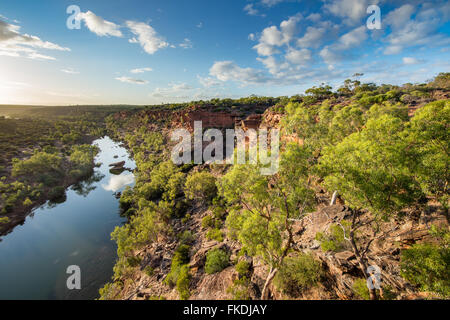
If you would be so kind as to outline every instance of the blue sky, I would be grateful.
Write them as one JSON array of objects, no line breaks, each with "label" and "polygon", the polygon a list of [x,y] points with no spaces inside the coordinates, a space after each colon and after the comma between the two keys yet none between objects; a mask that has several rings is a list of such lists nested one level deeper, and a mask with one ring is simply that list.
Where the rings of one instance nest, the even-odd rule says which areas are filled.
[{"label": "blue sky", "polygon": [[[355,73],[364,73],[363,81],[398,84],[425,81],[440,72],[449,72],[450,22],[450,5],[449,1],[341,0],[229,0],[113,1],[20,0],[0,2],[0,103],[36,104],[150,104],[230,97],[235,98],[253,94],[269,96],[292,95],[301,93],[311,86],[326,83],[336,87]],[[381,29],[368,29],[366,22],[371,15],[366,9],[375,3],[381,10]],[[66,11],[70,5],[77,5],[81,10],[77,16],[81,29],[68,29],[66,22],[70,15]]]}]

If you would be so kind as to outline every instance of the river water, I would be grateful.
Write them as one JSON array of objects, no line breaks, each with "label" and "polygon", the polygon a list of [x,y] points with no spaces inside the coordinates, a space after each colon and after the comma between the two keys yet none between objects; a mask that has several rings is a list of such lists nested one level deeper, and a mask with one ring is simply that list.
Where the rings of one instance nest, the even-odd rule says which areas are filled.
[{"label": "river water", "polygon": [[[129,170],[117,175],[110,173],[108,165],[114,162],[126,161],[125,168],[134,169],[135,164],[126,150],[108,137],[93,141],[101,150],[95,161],[103,164],[94,170],[94,176],[81,183],[66,190],[66,199],[61,203],[48,203],[34,210],[23,225],[17,227],[0,241],[0,299],[94,299],[98,297],[98,290],[111,279],[113,266],[117,257],[115,244],[109,236],[116,226],[123,224],[126,220],[119,215],[119,204],[113,192],[122,191],[127,185],[134,186],[134,176]],[[68,290],[66,283],[71,274],[65,273],[70,265],[79,266],[81,271],[81,290]]]}]

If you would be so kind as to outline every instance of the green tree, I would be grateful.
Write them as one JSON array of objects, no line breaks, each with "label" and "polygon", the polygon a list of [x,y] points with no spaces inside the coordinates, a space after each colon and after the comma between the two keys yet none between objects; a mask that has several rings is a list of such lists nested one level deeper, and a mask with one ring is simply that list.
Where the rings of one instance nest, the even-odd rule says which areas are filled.
[{"label": "green tree", "polygon": [[293,241],[292,225],[295,219],[301,218],[314,204],[314,193],[309,186],[308,172],[312,165],[311,152],[306,148],[290,143],[281,157],[279,172],[271,177],[261,175],[259,166],[249,165],[235,165],[222,179],[220,185],[221,193],[229,204],[233,208],[227,218],[226,222],[232,238],[237,238],[242,244],[245,250],[251,255],[260,257],[269,265],[270,269],[262,293],[262,298],[267,300],[269,286],[292,247]]},{"label": "green tree", "polygon": [[215,177],[211,174],[207,172],[201,171],[203,172],[197,172],[192,174],[187,177],[185,187],[184,189],[186,197],[191,200],[195,200],[209,203],[215,196],[217,194],[216,181]]}]

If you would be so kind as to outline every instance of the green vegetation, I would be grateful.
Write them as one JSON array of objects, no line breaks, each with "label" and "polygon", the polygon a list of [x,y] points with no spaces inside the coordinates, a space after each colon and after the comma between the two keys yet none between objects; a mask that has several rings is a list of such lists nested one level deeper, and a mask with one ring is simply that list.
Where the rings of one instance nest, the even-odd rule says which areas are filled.
[{"label": "green vegetation", "polygon": [[176,286],[177,290],[179,293],[181,299],[184,300],[188,299],[190,295],[189,290],[189,283],[190,279],[189,268],[187,264],[189,261],[189,253],[190,247],[187,245],[180,245],[176,250],[171,264],[171,268],[170,272],[165,279],[164,282],[170,286]]},{"label": "green vegetation", "polygon": [[402,250],[401,259],[401,273],[404,278],[424,291],[434,292],[443,298],[450,298],[450,231],[443,229],[438,229],[433,227],[430,232],[439,240],[439,244],[426,243],[413,245],[410,249]]},{"label": "green vegetation", "polygon": [[217,190],[214,176],[207,172],[199,172],[189,175],[187,179],[186,178],[185,191],[186,197],[191,200],[195,200],[204,202],[208,203],[215,197]]},{"label": "green vegetation", "polygon": [[291,296],[295,297],[306,290],[316,285],[321,279],[323,271],[320,262],[315,260],[310,254],[300,254],[294,257],[289,257],[285,259],[281,267],[274,280],[274,284],[283,292]]},{"label": "green vegetation", "polygon": [[252,265],[248,262],[244,260],[242,260],[238,262],[235,267],[237,272],[238,272],[240,278],[242,278],[248,275],[250,271],[250,266]]},{"label": "green vegetation", "polygon": [[212,249],[214,250],[210,250],[207,254],[205,266],[205,271],[206,273],[211,274],[216,273],[221,271],[229,265],[229,256],[227,252],[223,250],[219,249]]},{"label": "green vegetation", "polygon": [[250,292],[251,288],[251,284],[250,280],[246,277],[242,277],[242,278],[234,280],[232,286],[231,286],[227,289],[227,293],[231,294],[233,300],[251,300],[251,296]]},{"label": "green vegetation", "polygon": [[[86,144],[104,134],[104,120],[100,117],[108,112],[106,108],[103,113],[94,111],[94,108],[76,109],[71,108],[62,110],[57,108],[33,107],[28,108],[18,106],[12,107],[0,106],[0,112],[4,114],[13,114],[15,117],[0,117],[0,172],[1,176],[0,185],[0,214],[10,216],[24,216],[36,205],[49,200],[57,201],[64,198],[65,188],[91,175],[94,167],[94,158],[98,151],[97,147]],[[1,228],[1,233],[7,230]]]},{"label": "green vegetation", "polygon": [[[253,97],[236,100],[226,99],[148,107],[106,117],[107,127],[111,134],[124,142],[132,153],[137,164],[136,185],[122,192],[120,206],[129,223],[116,229],[112,236],[118,244],[118,259],[113,280],[117,289],[135,270],[128,260],[136,251],[161,237],[177,241],[178,246],[165,282],[178,290],[182,299],[189,297],[189,248],[197,239],[186,230],[186,224],[194,223],[195,210],[210,208],[201,223],[207,239],[222,241],[226,237],[239,243],[243,252],[265,264],[269,271],[260,297],[268,299],[271,283],[288,295],[295,297],[322,281],[320,264],[309,255],[299,253],[294,242],[294,224],[324,203],[317,194],[331,195],[336,191],[349,210],[345,219],[330,222],[328,230],[315,235],[323,251],[337,252],[350,249],[356,258],[361,276],[367,276],[367,252],[375,239],[379,239],[383,224],[404,217],[409,208],[423,209],[431,202],[440,204],[436,210],[448,217],[449,143],[450,101],[434,101],[438,91],[447,92],[449,87],[449,74],[441,74],[427,84],[379,85],[349,79],[336,91],[324,84],[307,90],[304,95],[277,98]],[[241,115],[264,112],[270,106],[270,111],[282,113],[280,128],[287,139],[282,139],[279,171],[271,177],[261,174],[261,165],[244,164],[229,166],[187,164],[178,168],[169,159],[169,141],[161,132],[170,127],[172,119],[153,115],[147,111],[182,110],[195,105],[215,111],[233,111]],[[401,271],[404,278],[420,288],[438,293],[443,296],[448,295],[448,274],[448,253],[442,244],[419,244],[402,253],[402,262],[410,271]],[[240,261],[235,267],[240,276],[229,290],[234,298],[250,298],[249,266]],[[228,253],[213,249],[207,255],[205,273],[219,272],[229,264]],[[376,299],[376,295],[358,280],[354,284],[355,296]],[[409,106],[421,106],[414,114]],[[25,188],[16,184],[18,190]]]},{"label": "green vegetation", "polygon": [[337,252],[342,251],[348,248],[348,244],[345,238],[346,234],[349,234],[350,230],[350,222],[346,221],[342,221],[341,225],[333,224],[331,225],[327,233],[318,232],[316,235],[316,239],[321,243],[321,247],[323,251],[332,251]]},{"label": "green vegetation", "polygon": [[367,286],[367,281],[368,280],[359,278],[354,281],[353,284],[352,288],[354,293],[356,296],[357,297],[362,300],[370,300],[370,295],[369,290]]}]

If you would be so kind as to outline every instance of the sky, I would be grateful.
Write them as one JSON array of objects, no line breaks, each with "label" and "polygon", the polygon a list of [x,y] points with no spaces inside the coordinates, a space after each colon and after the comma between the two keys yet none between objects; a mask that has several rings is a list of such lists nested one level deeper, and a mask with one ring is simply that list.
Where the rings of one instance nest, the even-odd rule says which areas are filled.
[{"label": "sky", "polygon": [[364,73],[360,80],[367,82],[398,84],[423,82],[432,78],[440,72],[450,72],[450,1],[356,0],[156,0],[20,0],[12,1],[0,0],[0,104],[72,105],[77,104],[133,104],[145,105],[217,98],[238,98],[252,95],[269,96],[290,96],[303,93],[308,88],[325,83],[337,88],[356,73]]}]

